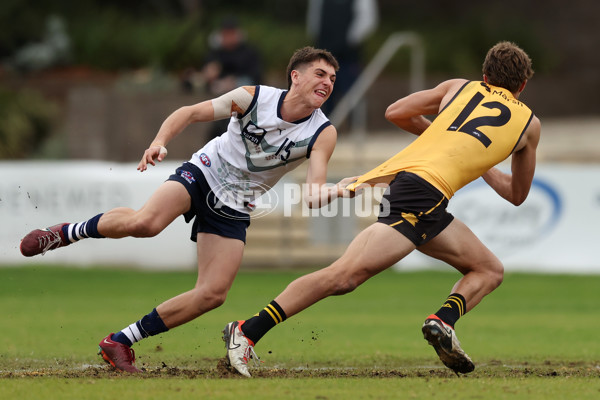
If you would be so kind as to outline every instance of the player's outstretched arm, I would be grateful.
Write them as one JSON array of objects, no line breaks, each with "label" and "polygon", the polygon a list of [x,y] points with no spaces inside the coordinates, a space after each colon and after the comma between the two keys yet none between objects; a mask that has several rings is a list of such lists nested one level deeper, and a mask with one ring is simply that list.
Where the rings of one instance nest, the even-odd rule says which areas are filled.
[{"label": "player's outstretched arm", "polygon": [[385,118],[400,128],[408,132],[418,135],[424,132],[431,123],[425,116],[438,114],[439,112],[462,85],[467,81],[463,79],[453,79],[442,82],[434,88],[413,93],[396,101],[387,108],[385,114]]},{"label": "player's outstretched arm", "polygon": [[193,105],[181,107],[168,116],[161,126],[151,145],[146,149],[137,169],[141,171],[145,171],[148,164],[155,166],[155,160],[161,162],[167,154],[166,145],[189,125],[198,122],[207,122],[227,118],[236,113],[243,114],[251,103],[254,96],[255,88],[244,86],[233,90],[217,98],[209,100]]},{"label": "player's outstretched arm", "polygon": [[306,180],[306,189],[304,192],[304,200],[307,204],[309,208],[319,208],[324,206],[333,200],[338,197],[353,197],[354,193],[346,189],[347,185],[357,178],[356,177],[346,178],[334,185],[327,185],[327,168],[329,160],[334,150],[337,138],[337,130],[331,125],[326,128],[321,133],[313,146],[310,156],[308,170]]},{"label": "player's outstretched arm", "polygon": [[189,125],[194,122],[209,121],[213,119],[214,111],[211,99],[194,105],[181,107],[168,116],[160,127],[159,131],[149,147],[145,150],[141,160],[138,165],[137,169],[142,172],[146,170],[148,164],[155,166],[155,160],[161,162],[167,154],[166,147],[169,142],[180,133]]}]

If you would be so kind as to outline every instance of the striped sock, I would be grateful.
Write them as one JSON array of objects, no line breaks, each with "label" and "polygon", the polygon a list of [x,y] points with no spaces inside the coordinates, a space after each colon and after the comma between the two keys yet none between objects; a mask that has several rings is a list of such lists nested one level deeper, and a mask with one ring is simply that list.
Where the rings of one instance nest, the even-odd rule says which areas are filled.
[{"label": "striped sock", "polygon": [[287,319],[286,315],[282,308],[274,300],[257,314],[251,318],[245,321],[241,328],[241,329],[246,337],[256,344],[271,328]]},{"label": "striped sock", "polygon": [[147,337],[156,335],[160,333],[168,331],[168,329],[154,308],[153,311],[138,321],[130,325],[112,336],[112,340],[129,346]]},{"label": "striped sock", "polygon": [[435,313],[442,321],[451,326],[454,327],[454,326],[458,319],[466,313],[466,303],[465,299],[462,295],[457,293],[452,293],[447,299],[438,312]]},{"label": "striped sock", "polygon": [[64,236],[72,243],[80,240],[86,238],[104,238],[104,236],[99,233],[97,228],[98,222],[100,218],[103,214],[101,213],[86,221],[77,223],[74,223],[66,225],[62,228]]}]

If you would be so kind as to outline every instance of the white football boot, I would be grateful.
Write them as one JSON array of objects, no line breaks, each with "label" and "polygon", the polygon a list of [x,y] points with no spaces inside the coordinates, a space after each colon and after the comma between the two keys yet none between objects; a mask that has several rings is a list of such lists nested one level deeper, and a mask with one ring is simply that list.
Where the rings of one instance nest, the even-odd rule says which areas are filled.
[{"label": "white football boot", "polygon": [[238,372],[242,375],[250,378],[251,376],[248,370],[248,363],[249,359],[253,359],[255,365],[259,365],[260,360],[253,349],[254,343],[246,337],[240,328],[245,321],[235,321],[227,324],[223,330],[223,339],[226,344],[227,353],[226,357],[230,365]]}]

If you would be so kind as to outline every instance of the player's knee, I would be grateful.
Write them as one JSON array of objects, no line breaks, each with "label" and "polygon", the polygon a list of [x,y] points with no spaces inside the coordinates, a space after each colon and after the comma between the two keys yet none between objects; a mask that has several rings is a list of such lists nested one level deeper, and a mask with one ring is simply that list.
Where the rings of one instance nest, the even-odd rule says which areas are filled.
[{"label": "player's knee", "polygon": [[332,276],[333,282],[333,295],[341,295],[349,293],[353,291],[365,280],[360,270],[347,268],[344,272],[337,273]]},{"label": "player's knee", "polygon": [[498,287],[503,282],[504,274],[504,269],[503,265],[500,261],[496,261],[491,267],[486,270],[486,272],[488,283],[492,290]]},{"label": "player's knee", "polygon": [[332,295],[341,295],[349,293],[355,290],[358,286],[355,280],[354,280],[350,278],[348,279],[339,279],[333,287]]},{"label": "player's knee", "polygon": [[209,309],[214,309],[219,307],[225,303],[226,297],[225,295],[219,295],[221,294],[217,295],[214,295],[207,298],[206,304]]},{"label": "player's knee", "polygon": [[198,308],[211,310],[219,307],[224,304],[227,295],[227,291],[213,290],[206,290],[198,289],[199,294],[196,298]]}]

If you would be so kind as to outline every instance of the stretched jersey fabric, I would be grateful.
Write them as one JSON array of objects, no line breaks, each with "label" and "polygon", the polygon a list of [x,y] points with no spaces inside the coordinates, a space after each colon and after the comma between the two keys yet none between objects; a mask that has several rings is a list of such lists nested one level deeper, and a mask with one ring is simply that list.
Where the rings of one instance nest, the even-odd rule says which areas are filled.
[{"label": "stretched jersey fabric", "polygon": [[190,161],[200,168],[214,193],[222,203],[240,212],[248,212],[253,210],[255,200],[276,184],[283,175],[292,170],[309,158],[314,143],[319,135],[331,123],[319,108],[305,118],[292,122],[287,122],[281,118],[280,109],[288,91],[266,86],[256,86],[252,102],[242,115],[232,115],[226,132],[210,141],[201,149],[193,155]]},{"label": "stretched jersey fabric", "polygon": [[492,167],[505,159],[512,153],[531,120],[533,113],[526,105],[519,101],[506,89],[490,85],[480,81],[468,81],[457,93],[437,116],[430,126],[413,142],[399,153],[360,177],[349,189],[353,189],[362,183],[374,185],[378,183],[389,183],[399,171],[411,172],[421,177],[443,193],[449,200],[457,190],[479,177]]}]

